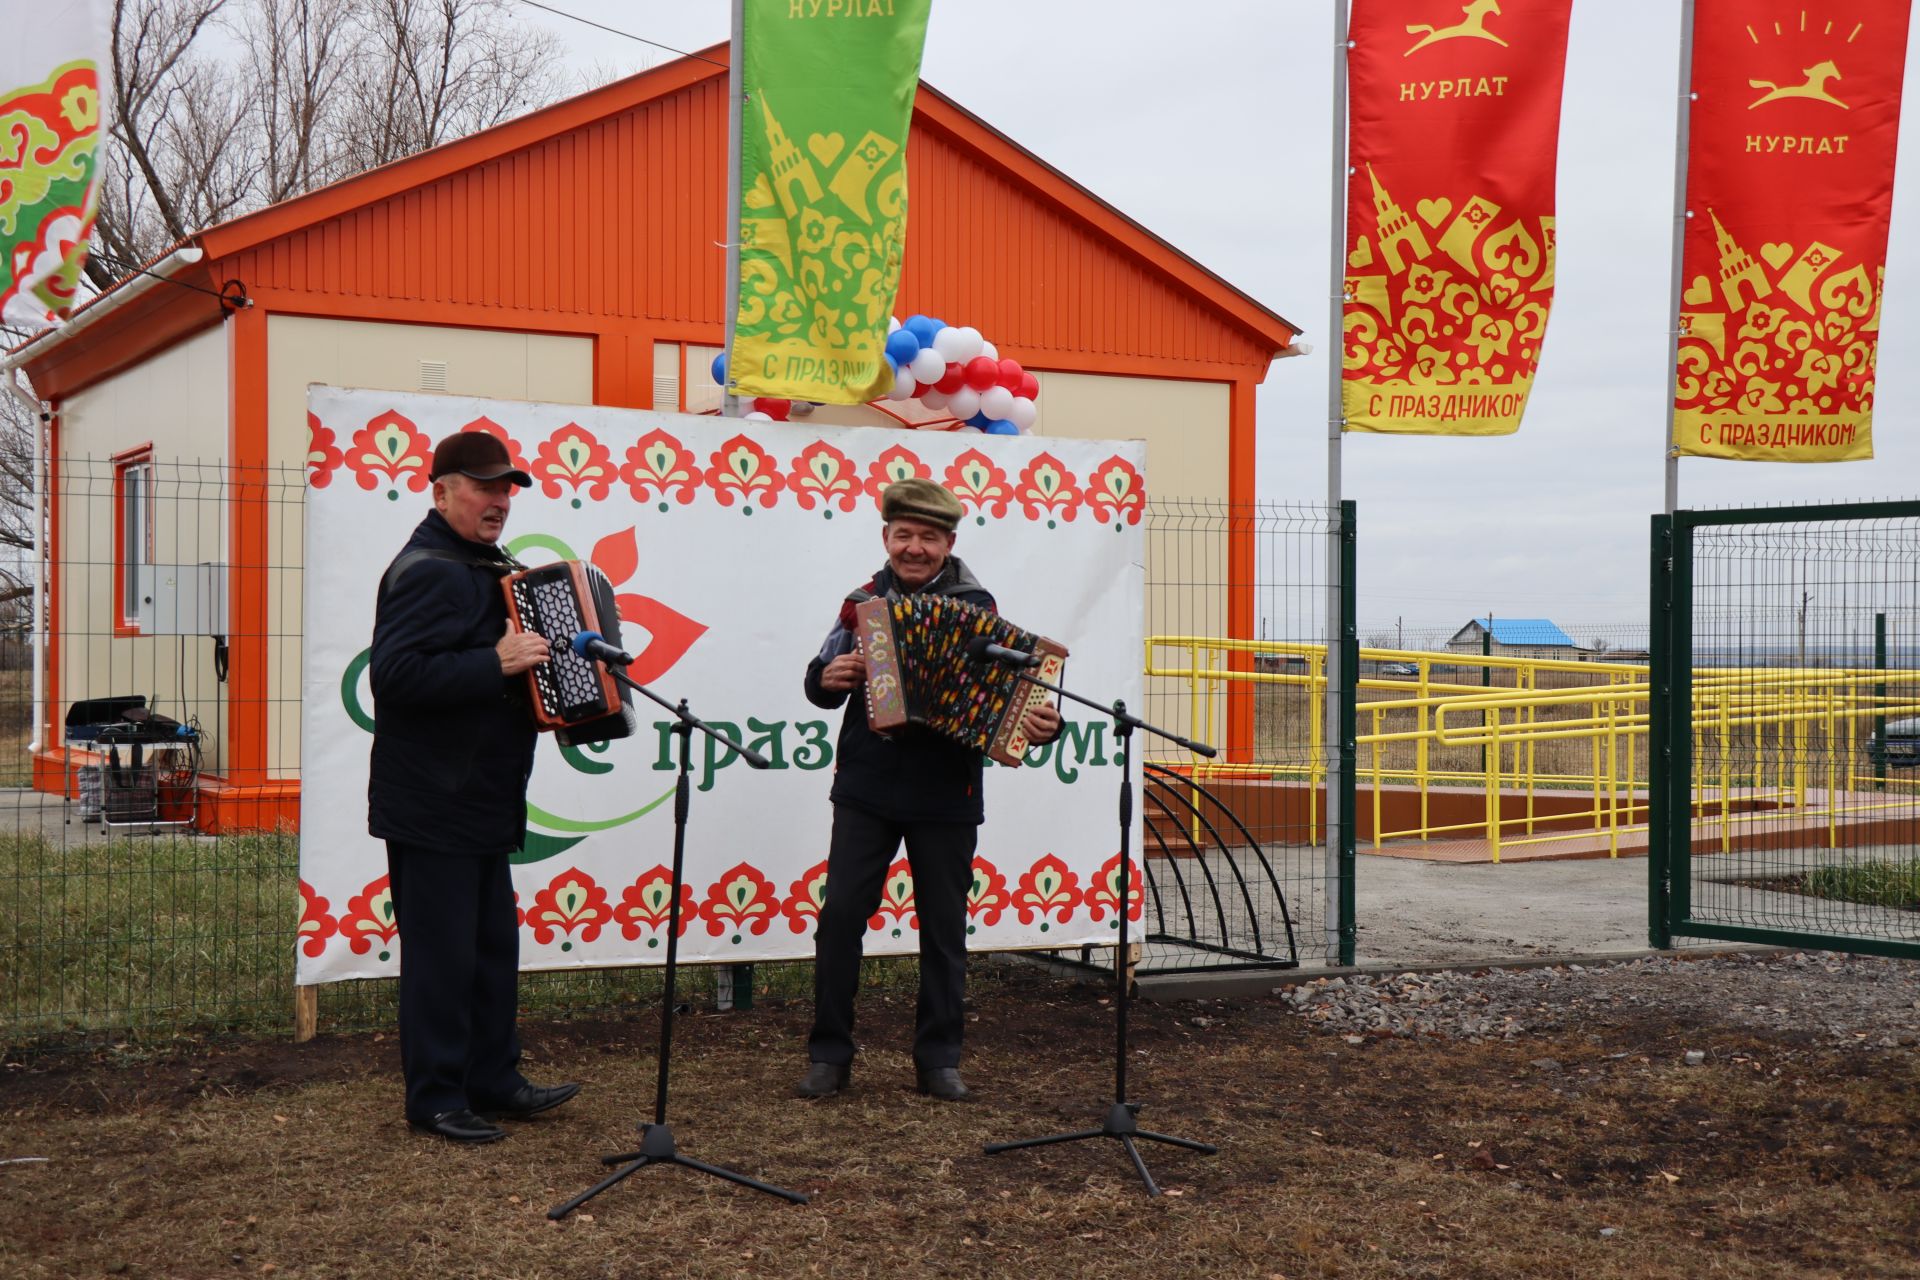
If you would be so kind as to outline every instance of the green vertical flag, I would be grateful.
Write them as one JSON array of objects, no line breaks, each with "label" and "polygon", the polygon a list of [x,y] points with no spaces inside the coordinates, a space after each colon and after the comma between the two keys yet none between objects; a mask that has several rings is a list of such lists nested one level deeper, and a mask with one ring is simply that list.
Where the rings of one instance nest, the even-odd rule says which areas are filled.
[{"label": "green vertical flag", "polygon": [[931,0],[745,0],[742,41],[740,286],[728,372],[735,394],[860,404],[892,389],[892,371],[883,351],[902,264],[907,212],[906,146]]}]

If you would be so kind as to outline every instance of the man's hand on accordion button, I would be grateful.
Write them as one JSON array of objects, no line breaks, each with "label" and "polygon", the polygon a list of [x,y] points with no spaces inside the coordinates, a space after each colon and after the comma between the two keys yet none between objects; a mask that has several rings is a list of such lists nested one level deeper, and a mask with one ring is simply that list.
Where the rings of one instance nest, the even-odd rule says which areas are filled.
[{"label": "man's hand on accordion button", "polygon": [[546,662],[551,654],[548,642],[536,633],[509,630],[495,646],[504,677],[523,673],[536,665]]},{"label": "man's hand on accordion button", "polygon": [[1059,735],[1063,722],[1057,707],[1047,703],[1040,703],[1028,709],[1022,723],[1028,739],[1032,744],[1043,745],[1051,742]]},{"label": "man's hand on accordion button", "polygon": [[824,689],[835,692],[849,691],[864,682],[866,670],[865,658],[858,654],[842,654],[831,660],[821,671],[820,682]]}]

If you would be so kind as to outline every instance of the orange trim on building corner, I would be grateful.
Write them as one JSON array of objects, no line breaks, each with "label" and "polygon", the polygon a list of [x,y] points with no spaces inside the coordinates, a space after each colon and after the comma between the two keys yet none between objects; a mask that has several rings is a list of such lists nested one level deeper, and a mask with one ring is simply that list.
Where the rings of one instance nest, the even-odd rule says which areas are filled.
[{"label": "orange trim on building corner", "polygon": [[[1243,377],[1231,383],[1229,395],[1229,526],[1227,538],[1228,585],[1227,624],[1230,639],[1255,639],[1255,581],[1257,550],[1255,524],[1257,517],[1255,403],[1256,381]],[[1229,762],[1246,763],[1253,760],[1255,705],[1254,695],[1258,686],[1251,682],[1235,680],[1228,684],[1226,757]],[[1229,654],[1229,670],[1252,671],[1252,654],[1235,650]]]},{"label": "orange trim on building corner", "polygon": [[236,311],[229,319],[230,428],[229,591],[229,720],[224,746],[227,779],[236,786],[257,786],[267,782],[269,686],[269,467],[267,311],[257,306]]}]

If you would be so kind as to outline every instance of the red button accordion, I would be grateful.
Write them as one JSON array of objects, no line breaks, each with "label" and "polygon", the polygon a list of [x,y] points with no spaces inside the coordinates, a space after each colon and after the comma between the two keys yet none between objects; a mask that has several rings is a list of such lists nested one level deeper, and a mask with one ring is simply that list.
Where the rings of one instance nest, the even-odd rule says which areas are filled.
[{"label": "red button accordion", "polygon": [[552,656],[526,671],[534,718],[539,731],[554,731],[562,745],[603,742],[632,735],[637,724],[629,693],[620,686],[603,664],[574,652],[572,642],[581,631],[598,632],[610,645],[620,648],[619,618],[611,584],[596,567],[577,561],[560,561],[507,575],[502,580],[510,629],[539,635],[548,642]]},{"label": "red button accordion", "polygon": [[866,701],[870,726],[880,733],[909,724],[919,724],[1007,764],[1019,764],[1029,744],[1023,726],[1026,710],[1048,700],[1049,692],[1020,679],[1018,670],[995,660],[972,657],[972,645],[979,639],[1011,649],[1041,654],[1042,662],[1031,674],[1056,684],[1069,652],[1062,645],[1019,628],[992,611],[951,597],[911,595],[864,601],[855,607],[857,639],[866,664]]}]

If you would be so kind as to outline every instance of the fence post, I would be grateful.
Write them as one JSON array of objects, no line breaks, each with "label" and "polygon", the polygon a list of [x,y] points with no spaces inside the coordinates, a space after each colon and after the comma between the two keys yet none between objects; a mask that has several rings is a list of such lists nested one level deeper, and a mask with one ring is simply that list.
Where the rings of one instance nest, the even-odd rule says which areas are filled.
[{"label": "fence post", "polygon": [[1328,806],[1338,803],[1339,965],[1350,966],[1355,962],[1356,929],[1355,906],[1355,854],[1358,654],[1356,569],[1357,557],[1356,503],[1350,499],[1340,503],[1340,622],[1341,650],[1339,667],[1343,682],[1338,692],[1340,729],[1338,747],[1341,761],[1337,802],[1330,796]]},{"label": "fence post", "polygon": [[1671,947],[1670,900],[1671,878],[1670,868],[1672,755],[1668,719],[1672,698],[1673,575],[1674,561],[1673,516],[1664,514],[1651,517],[1649,632],[1649,773],[1648,852],[1649,946],[1662,950]]},{"label": "fence post", "polygon": [[1875,686],[1875,714],[1872,749],[1876,790],[1884,792],[1886,779],[1886,721],[1884,713],[1887,686],[1884,681],[1884,674],[1887,667],[1887,633],[1885,612],[1876,612],[1875,620],[1874,667],[1882,676]]}]

